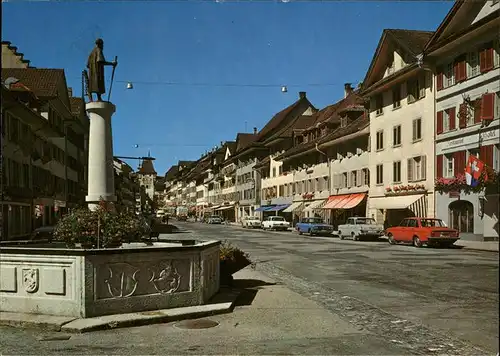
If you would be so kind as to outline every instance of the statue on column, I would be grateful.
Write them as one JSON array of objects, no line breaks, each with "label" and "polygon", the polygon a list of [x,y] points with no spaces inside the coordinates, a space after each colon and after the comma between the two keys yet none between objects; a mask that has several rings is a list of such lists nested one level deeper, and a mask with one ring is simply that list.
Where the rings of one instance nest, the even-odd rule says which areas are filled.
[{"label": "statue on column", "polygon": [[[87,87],[87,92],[90,102],[94,101],[92,95],[94,92],[97,96],[97,101],[102,101],[102,96],[105,92],[105,83],[104,66],[113,66],[113,69],[111,81],[111,86],[114,78],[114,72],[117,65],[117,58],[112,62],[106,62],[103,52],[103,40],[99,38],[95,42],[96,45],[89,56],[87,64],[88,72],[84,70],[84,77]],[[111,87],[110,88],[111,93]]]}]

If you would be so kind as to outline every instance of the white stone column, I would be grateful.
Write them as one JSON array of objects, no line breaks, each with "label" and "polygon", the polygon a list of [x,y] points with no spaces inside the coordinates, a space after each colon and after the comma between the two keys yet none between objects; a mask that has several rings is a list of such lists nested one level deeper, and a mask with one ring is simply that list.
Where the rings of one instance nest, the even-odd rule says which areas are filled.
[{"label": "white stone column", "polygon": [[88,161],[88,193],[86,200],[92,210],[97,208],[100,200],[111,202],[116,202],[114,183],[113,150],[111,123],[111,118],[116,108],[111,102],[91,102],[86,104],[86,110],[88,114],[90,123],[89,138]]}]

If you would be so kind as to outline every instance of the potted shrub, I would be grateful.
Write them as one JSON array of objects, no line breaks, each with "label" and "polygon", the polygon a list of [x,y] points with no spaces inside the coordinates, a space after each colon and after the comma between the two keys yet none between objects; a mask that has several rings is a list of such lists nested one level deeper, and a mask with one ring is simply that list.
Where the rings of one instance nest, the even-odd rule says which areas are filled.
[{"label": "potted shrub", "polygon": [[232,275],[242,269],[248,266],[252,263],[247,254],[227,241],[223,241],[220,246],[220,278],[221,284],[226,285],[231,285],[233,279]]},{"label": "potted shrub", "polygon": [[117,212],[101,204],[95,212],[85,208],[79,208],[66,215],[56,224],[54,232],[55,241],[56,240],[65,242],[68,248],[73,248],[78,247],[90,249],[91,248],[109,248],[118,247],[124,242],[140,241],[148,232],[149,228],[142,216],[138,216],[133,213],[121,212]]}]

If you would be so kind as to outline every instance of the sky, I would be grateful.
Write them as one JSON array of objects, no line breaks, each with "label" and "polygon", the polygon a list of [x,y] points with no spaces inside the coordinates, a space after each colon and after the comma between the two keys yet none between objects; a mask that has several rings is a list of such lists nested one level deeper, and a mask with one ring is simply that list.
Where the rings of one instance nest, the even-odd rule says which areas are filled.
[{"label": "sky", "polygon": [[[452,6],[451,1],[410,1],[406,2],[376,1],[290,1],[285,3],[276,1],[185,1],[29,2],[11,0],[2,4],[2,40],[11,41],[37,68],[64,68],[68,84],[76,96],[81,96],[81,74],[96,38],[103,37],[105,58],[110,61],[117,55],[118,59],[111,99],[118,108],[113,118],[114,155],[119,156],[145,156],[151,151],[158,174],[162,175],[179,160],[196,160],[207,150],[224,141],[235,140],[237,132],[251,132],[255,126],[260,129],[278,112],[298,99],[298,91],[305,91],[312,104],[320,109],[343,98],[344,83],[357,84],[363,80],[384,28],[435,30]],[[107,68],[107,91],[112,69]],[[133,82],[134,89],[126,90],[126,82]],[[287,94],[280,91],[281,84],[288,87]],[[139,161],[129,161],[135,169]]]}]

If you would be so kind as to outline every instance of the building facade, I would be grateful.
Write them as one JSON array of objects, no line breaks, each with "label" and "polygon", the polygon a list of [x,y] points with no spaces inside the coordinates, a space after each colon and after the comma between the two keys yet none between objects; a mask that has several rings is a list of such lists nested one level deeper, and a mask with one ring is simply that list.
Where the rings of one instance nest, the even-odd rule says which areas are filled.
[{"label": "building facade", "polygon": [[[435,87],[436,95],[435,133],[436,137],[436,179],[450,181],[463,176],[468,159],[472,155],[478,158],[496,172],[500,171],[500,45],[498,29],[500,25],[499,11],[500,3],[492,1],[476,1],[474,2],[457,2],[427,45],[425,61],[436,73]],[[488,195],[485,191],[477,192],[467,192],[458,189],[454,191],[436,193],[436,216],[444,221],[451,227],[459,230],[462,239],[481,240],[498,240],[499,232],[498,224],[499,198],[498,194]]]},{"label": "building facade", "polygon": [[433,33],[425,31],[395,30],[384,30],[378,46],[364,81],[362,94],[370,101],[370,152],[369,159],[370,165],[369,214],[379,221],[384,221],[386,226],[396,225],[404,218],[410,216],[434,217],[434,94],[432,72],[422,68],[417,58],[422,52]]}]

